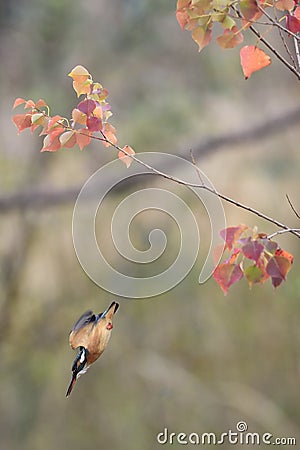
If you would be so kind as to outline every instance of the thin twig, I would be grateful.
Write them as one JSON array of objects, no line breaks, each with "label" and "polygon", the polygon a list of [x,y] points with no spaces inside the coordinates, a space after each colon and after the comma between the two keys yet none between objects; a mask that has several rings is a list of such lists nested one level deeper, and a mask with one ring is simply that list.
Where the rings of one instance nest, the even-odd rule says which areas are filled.
[{"label": "thin twig", "polygon": [[298,228],[293,228],[289,229],[285,229],[277,231],[267,236],[268,239],[271,239],[276,236],[279,235],[290,232],[300,232],[300,229]]},{"label": "thin twig", "polygon": [[149,170],[153,173],[176,183],[184,186],[197,188],[206,190],[214,195],[227,202],[232,204],[237,207],[241,208],[283,229],[299,238],[300,238],[300,233],[291,228],[275,219],[272,218],[257,210],[235,200],[227,196],[220,193],[213,188],[209,186],[203,184],[191,183],[185,181],[181,179],[170,175],[161,171],[142,161],[134,155],[130,154],[122,148],[107,139],[106,141],[113,147],[120,152],[121,152]]},{"label": "thin twig", "polygon": [[296,56],[297,57],[298,67],[300,70],[300,57],[299,44],[297,40],[296,40],[294,36],[294,44]]},{"label": "thin twig", "polygon": [[289,204],[294,213],[299,220],[300,218],[300,216],[293,205],[287,193],[286,196],[286,197]]},{"label": "thin twig", "polygon": [[282,25],[281,26],[280,22],[275,20],[265,9],[260,6],[258,2],[257,1],[257,6],[260,11],[269,19],[272,24],[280,29],[284,32],[291,36],[293,36],[296,40],[300,40],[300,37],[286,28]]}]

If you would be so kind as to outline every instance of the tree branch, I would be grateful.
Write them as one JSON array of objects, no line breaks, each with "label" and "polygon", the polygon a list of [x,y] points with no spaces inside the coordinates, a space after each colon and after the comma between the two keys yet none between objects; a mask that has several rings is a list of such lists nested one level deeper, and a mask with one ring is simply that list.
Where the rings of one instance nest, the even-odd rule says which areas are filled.
[{"label": "tree branch", "polygon": [[[283,128],[289,127],[298,123],[300,116],[300,107],[285,114],[284,116],[273,118],[257,126],[244,130],[215,138],[208,139],[205,143],[200,145],[196,151],[196,155],[201,156],[206,155],[225,147],[226,146],[236,146],[242,143],[263,139],[276,132],[281,132]],[[42,208],[50,207],[75,201],[82,186],[75,186],[67,189],[58,190],[40,190],[32,189],[12,194],[4,195],[0,198],[0,213],[4,213],[13,209]],[[161,176],[179,184],[200,188],[209,191],[225,201],[243,209],[293,234],[300,238],[300,233],[294,229],[254,209],[232,199],[202,184],[189,184],[179,179],[173,177],[162,171],[148,165],[139,160],[137,156],[128,155],[138,163],[142,165],[155,174]],[[118,151],[122,151],[126,154],[120,147],[114,146]],[[159,163],[159,153],[158,155],[157,166]],[[98,139],[103,141],[103,137]]]}]

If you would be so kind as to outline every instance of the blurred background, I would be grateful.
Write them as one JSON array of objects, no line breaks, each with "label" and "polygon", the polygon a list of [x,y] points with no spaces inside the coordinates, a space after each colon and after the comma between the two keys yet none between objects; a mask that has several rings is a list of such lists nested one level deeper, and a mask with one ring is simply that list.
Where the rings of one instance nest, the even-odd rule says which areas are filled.
[{"label": "blurred background", "polygon": [[[225,432],[241,420],[247,421],[249,431],[300,438],[300,404],[299,399],[300,343],[300,246],[296,237],[283,235],[277,239],[282,247],[294,254],[295,262],[286,282],[275,291],[268,282],[251,290],[244,280],[231,288],[226,298],[212,279],[202,285],[198,284],[200,262],[174,290],[151,299],[139,300],[120,299],[121,305],[107,351],[79,382],[69,400],[65,395],[75,354],[68,346],[68,334],[75,320],[87,309],[102,311],[114,297],[94,284],[83,271],[76,257],[72,240],[72,215],[75,199],[82,185],[99,168],[116,157],[114,150],[104,148],[96,142],[84,150],[66,149],[54,154],[39,152],[43,139],[26,131],[19,136],[11,120],[13,100],[17,97],[45,99],[55,114],[68,115],[76,103],[76,97],[67,74],[77,64],[84,65],[110,92],[109,99],[114,115],[111,121],[117,128],[120,145],[129,144],[139,153],[149,151],[177,154],[189,160],[191,148],[201,168],[219,191],[294,227],[299,227],[299,221],[286,201],[285,194],[289,195],[296,209],[300,212],[299,173],[299,114],[286,116],[299,105],[299,81],[273,58],[272,65],[245,81],[239,63],[238,49],[224,51],[213,44],[199,55],[189,33],[182,33],[175,19],[176,1],[154,0],[52,0],[2,0],[0,4],[0,131],[0,271],[0,448],[7,450],[89,449],[102,448],[130,450],[160,448],[155,438],[166,426],[170,432]],[[132,232],[133,241],[142,246],[147,244],[149,229],[165,225],[170,256],[178,239],[175,227],[158,214],[151,216],[138,220]],[[268,233],[277,231],[271,224],[232,206],[224,205],[228,225],[246,223]],[[201,223],[202,211],[185,190],[153,177],[147,180],[146,186],[167,186],[189,201]],[[108,212],[134,188],[126,185],[111,194],[106,206]],[[223,138],[263,126],[262,134],[255,132],[237,141]],[[157,272],[169,260],[157,261]],[[201,153],[207,142],[213,144]]]}]

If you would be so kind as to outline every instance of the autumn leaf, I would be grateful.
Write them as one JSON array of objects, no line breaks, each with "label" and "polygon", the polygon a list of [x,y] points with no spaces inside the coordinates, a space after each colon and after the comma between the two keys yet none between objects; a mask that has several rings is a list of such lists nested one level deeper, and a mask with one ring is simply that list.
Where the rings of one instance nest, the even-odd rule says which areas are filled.
[{"label": "autumn leaf", "polygon": [[90,75],[86,68],[80,65],[79,65],[75,67],[74,67],[70,73],[67,75],[70,76],[73,80],[73,87],[78,97],[82,94],[87,94],[90,92],[90,88],[92,83],[92,80]]},{"label": "autumn leaf", "polygon": [[253,72],[260,70],[265,67],[271,64],[271,60],[269,56],[262,50],[257,47],[252,45],[253,46],[244,46],[240,51],[240,59],[245,79],[249,78]]},{"label": "autumn leaf", "polygon": [[213,274],[213,277],[219,285],[223,291],[225,295],[226,295],[230,286],[237,282],[242,278],[243,278],[243,272],[241,269],[240,265],[234,264],[221,263],[215,270]]},{"label": "autumn leaf", "polygon": [[89,130],[94,132],[101,131],[103,127],[102,125],[102,121],[100,118],[94,117],[88,117],[86,125]]},{"label": "autumn leaf", "polygon": [[275,8],[281,11],[286,11],[284,10],[291,11],[292,11],[295,5],[295,1],[293,0],[279,0],[275,2]]},{"label": "autumn leaf", "polygon": [[62,147],[70,148],[74,147],[77,141],[76,140],[76,132],[74,131],[67,131],[60,135],[59,139]]},{"label": "autumn leaf", "polygon": [[242,0],[239,2],[240,10],[241,12],[243,17],[248,20],[257,20],[262,14],[257,5],[257,4],[256,0]]},{"label": "autumn leaf", "polygon": [[249,284],[250,289],[251,288],[253,284],[260,283],[264,280],[264,274],[262,270],[256,265],[252,265],[248,267],[247,267],[244,272],[246,278]]},{"label": "autumn leaf", "polygon": [[245,225],[238,225],[240,226],[233,227],[229,227],[220,231],[220,235],[225,242],[228,249],[231,250],[233,246],[237,241],[241,235],[248,227]]},{"label": "autumn leaf", "polygon": [[244,39],[242,33],[239,32],[237,27],[235,25],[231,30],[227,29],[224,31],[223,35],[218,37],[217,40],[218,44],[224,49],[229,48],[233,48],[238,45],[242,43]]},{"label": "autumn leaf", "polygon": [[293,33],[297,34],[300,30],[300,20],[296,17],[290,14],[287,14],[286,19],[286,28]]},{"label": "autumn leaf", "polygon": [[32,123],[31,121],[32,115],[33,114],[26,113],[24,114],[18,114],[13,116],[12,119],[17,128],[19,133],[27,128],[31,127]]},{"label": "autumn leaf", "polygon": [[285,258],[292,264],[293,264],[293,262],[294,258],[292,254],[280,248],[278,248],[275,253],[275,256],[281,256]]},{"label": "autumn leaf", "polygon": [[102,132],[105,137],[109,142],[107,142],[103,141],[103,145],[107,147],[108,147],[117,143],[117,139],[115,133],[116,133],[116,129],[111,124],[106,122],[107,123],[104,123]]},{"label": "autumn leaf", "polygon": [[292,264],[290,260],[284,256],[278,256],[276,255],[270,259],[266,267],[267,274],[268,273],[271,277],[273,286],[276,287],[280,285],[282,281],[284,281],[290,269]]},{"label": "autumn leaf", "polygon": [[72,111],[72,119],[75,125],[76,123],[82,125],[84,125],[85,127],[87,120],[87,116],[76,108],[75,107]]},{"label": "autumn leaf", "polygon": [[97,107],[97,103],[93,100],[89,99],[87,99],[82,101],[77,105],[77,109],[83,113],[88,116],[90,116],[96,108]]},{"label": "autumn leaf", "polygon": [[199,52],[206,46],[210,43],[212,38],[212,34],[211,30],[206,27],[199,26],[193,30],[192,35],[193,40],[198,44],[198,50]]},{"label": "autumn leaf", "polygon": [[83,150],[84,147],[88,146],[91,140],[91,134],[89,130],[87,129],[83,129],[79,131],[77,131],[76,136],[76,142],[81,150]]},{"label": "autumn leaf", "polygon": [[245,257],[254,261],[257,262],[261,255],[264,249],[264,246],[256,240],[252,240],[250,237],[249,240],[246,244],[242,246],[242,251]]},{"label": "autumn leaf", "polygon": [[[124,152],[120,151],[119,150],[118,157],[124,164],[125,164],[127,168],[129,168],[133,160],[129,155],[134,155],[135,153],[135,152],[130,146],[126,145],[123,148]],[[127,152],[128,155],[126,155]],[[124,153],[125,151],[126,153]]]},{"label": "autumn leaf", "polygon": [[26,101],[25,99],[21,98],[17,98],[14,103],[13,105],[13,109],[14,109],[18,106],[25,103]]},{"label": "autumn leaf", "polygon": [[74,67],[68,75],[69,76],[74,80],[76,80],[82,82],[86,81],[90,76],[90,74],[86,68],[81,65],[78,65]]}]

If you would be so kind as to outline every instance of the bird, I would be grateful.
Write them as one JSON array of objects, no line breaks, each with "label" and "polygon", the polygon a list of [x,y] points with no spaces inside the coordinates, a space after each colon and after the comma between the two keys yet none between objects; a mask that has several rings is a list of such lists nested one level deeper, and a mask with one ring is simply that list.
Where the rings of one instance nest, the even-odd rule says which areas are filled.
[{"label": "bird", "polygon": [[104,351],[107,345],[111,335],[111,331],[113,327],[113,322],[112,320],[119,307],[119,303],[113,301],[104,312],[97,314],[93,313],[90,309],[81,315],[74,325],[69,335],[69,344],[73,350],[79,349],[72,366],[72,376],[66,393],[66,397],[69,397],[77,380],[82,374],[86,373],[87,369],[99,358]]}]

